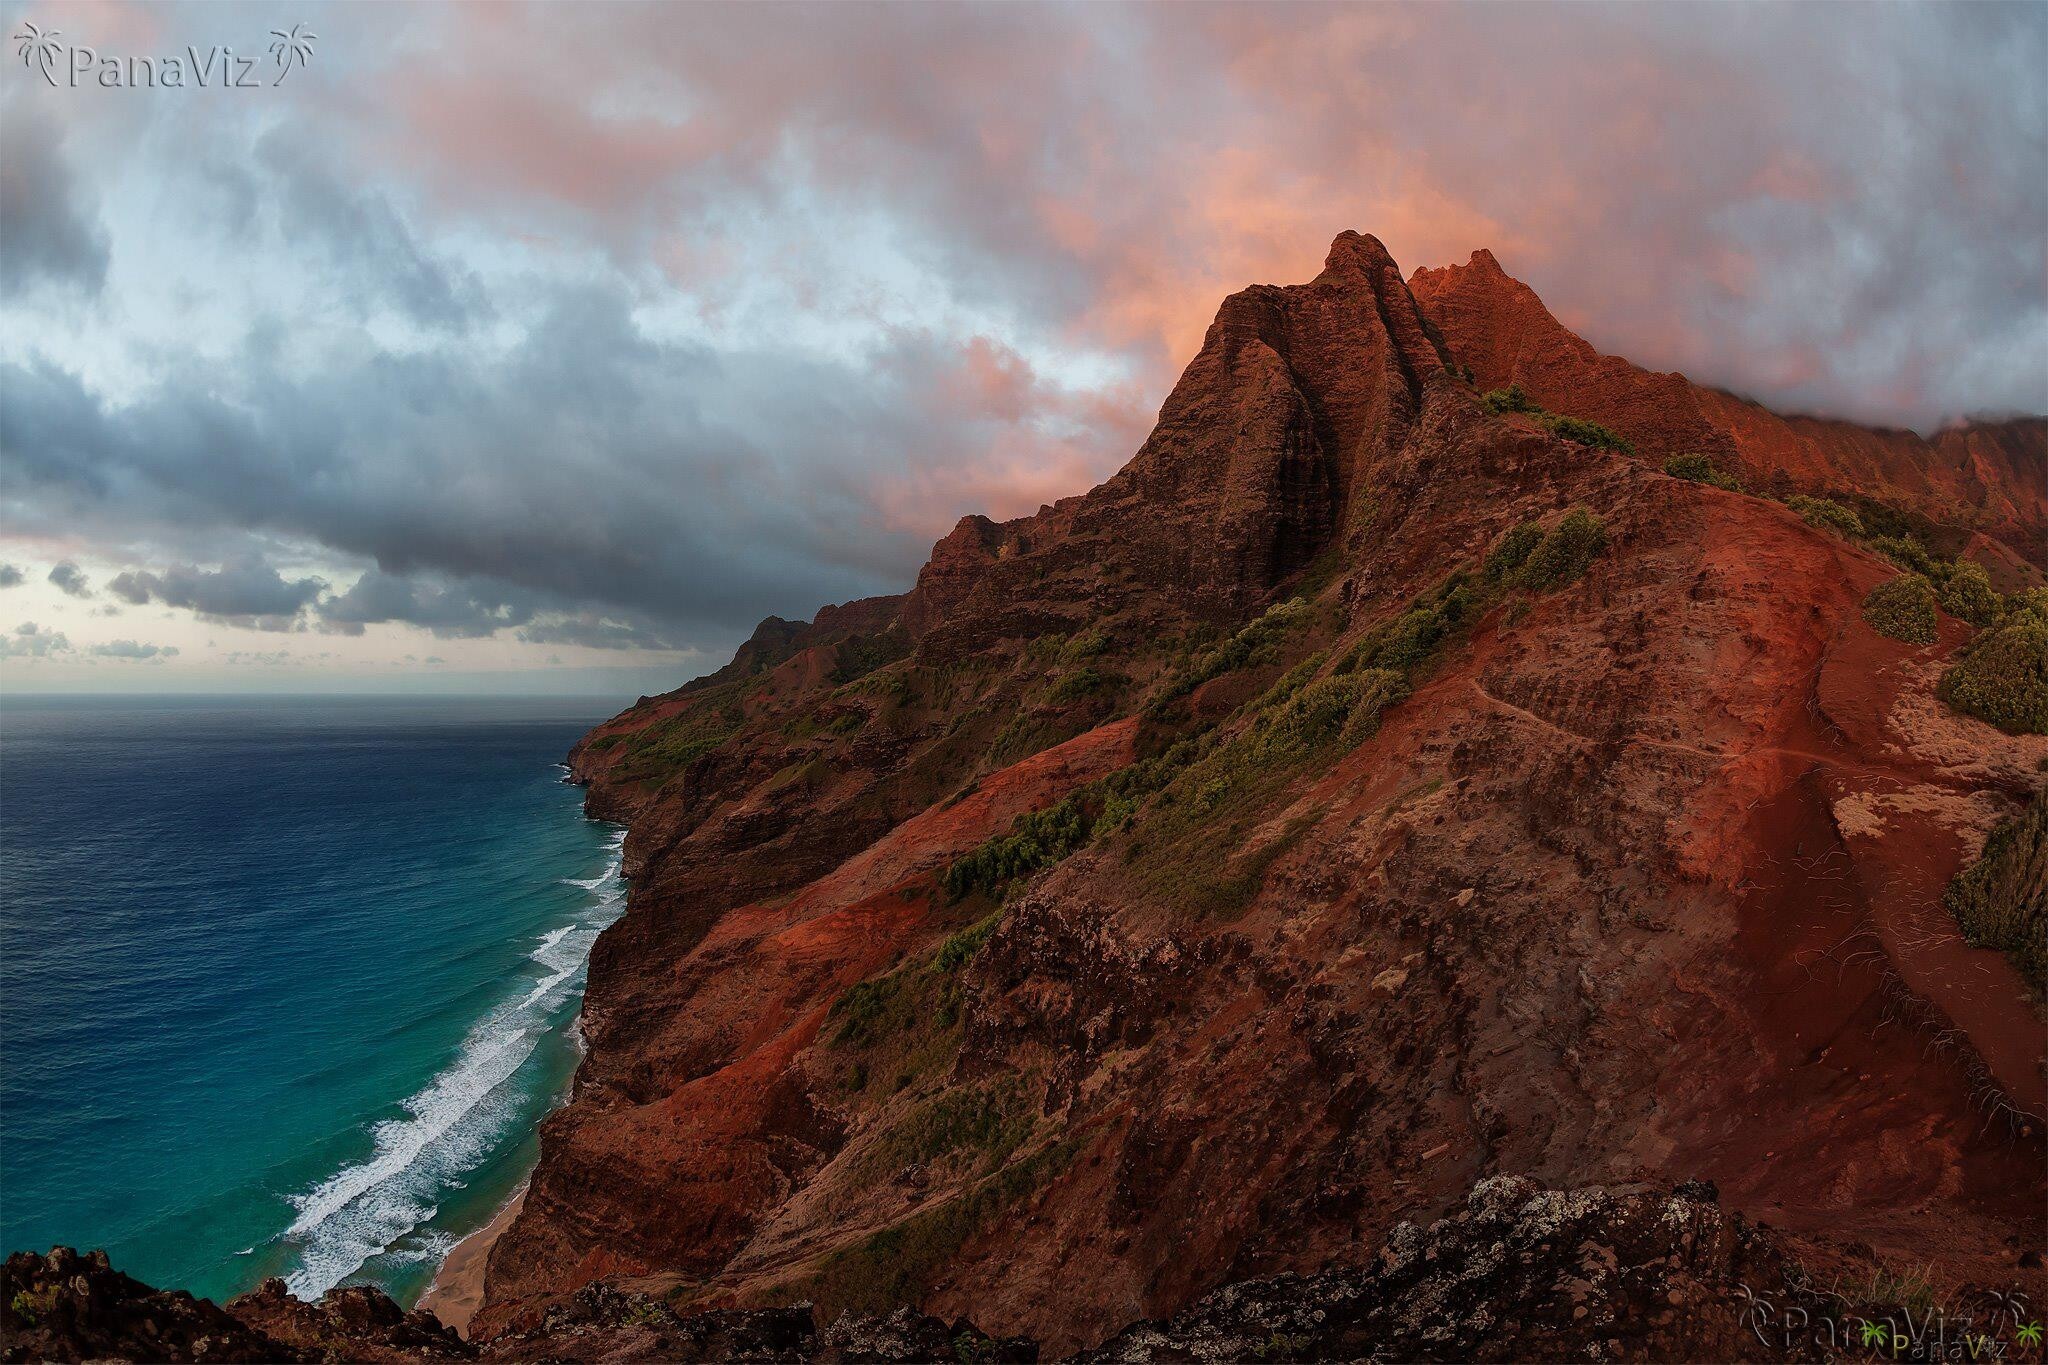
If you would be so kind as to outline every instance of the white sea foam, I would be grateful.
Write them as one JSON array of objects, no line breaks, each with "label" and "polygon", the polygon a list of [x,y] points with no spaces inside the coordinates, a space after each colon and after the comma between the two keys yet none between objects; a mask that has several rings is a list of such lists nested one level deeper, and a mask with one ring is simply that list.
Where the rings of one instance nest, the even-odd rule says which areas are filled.
[{"label": "white sea foam", "polygon": [[[609,863],[601,876],[574,883],[591,893],[575,920],[544,935],[528,957],[546,973],[474,1026],[451,1062],[403,1106],[404,1114],[373,1126],[371,1153],[291,1199],[297,1214],[282,1239],[297,1252],[297,1266],[286,1278],[289,1291],[302,1298],[316,1298],[416,1231],[436,1214],[442,1197],[455,1189],[504,1138],[521,1099],[512,1082],[549,1030],[565,990],[580,980],[592,943],[623,908],[624,886],[619,870],[623,830],[609,840]],[[402,1260],[421,1254],[408,1247]]]}]

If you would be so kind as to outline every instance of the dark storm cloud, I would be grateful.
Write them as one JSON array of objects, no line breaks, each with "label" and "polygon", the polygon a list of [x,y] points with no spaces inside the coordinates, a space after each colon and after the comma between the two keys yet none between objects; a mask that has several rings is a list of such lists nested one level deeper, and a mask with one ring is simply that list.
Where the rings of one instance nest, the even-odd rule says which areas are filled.
[{"label": "dark storm cloud", "polygon": [[[110,306],[60,346],[23,327],[0,357],[0,467],[10,531],[119,546],[126,564],[229,564],[122,574],[114,592],[227,620],[360,633],[375,625],[610,648],[732,641],[762,618],[907,585],[933,539],[965,511],[1011,515],[1088,486],[1126,458],[1224,295],[1252,282],[1307,279],[1339,228],[1375,231],[1408,269],[1488,247],[1599,347],[1786,405],[1928,428],[1953,413],[2048,408],[2048,301],[2041,250],[2048,184],[2048,6],[1831,7],[1469,6],[839,7],[612,7],[575,26],[541,6],[402,11],[351,63],[339,38],[290,99],[256,105],[72,101],[64,123],[8,118],[8,212],[2,290],[25,278],[123,290],[117,304],[176,314],[129,335]],[[334,567],[340,590],[271,567],[283,555]],[[158,203],[186,210],[188,239],[160,247]],[[183,245],[225,256],[187,282]],[[163,290],[124,286],[153,265],[176,278]],[[607,73],[599,93],[560,79],[563,70]],[[120,183],[85,148],[131,157]],[[158,9],[172,30],[207,12]]]},{"label": "dark storm cloud", "polygon": [[[990,446],[993,433],[1026,444],[1013,391],[1034,381],[930,337],[902,337],[867,367],[771,352],[727,352],[653,341],[636,325],[625,293],[598,285],[554,292],[521,343],[484,365],[463,353],[380,356],[295,379],[254,347],[224,365],[194,368],[126,407],[110,407],[54,366],[0,367],[0,453],[52,524],[212,526],[300,538],[375,564],[381,572],[325,604],[321,619],[341,630],[392,619],[460,635],[525,624],[539,608],[598,607],[655,635],[653,622],[720,639],[743,633],[769,612],[796,613],[905,583],[931,543],[925,509],[891,503],[944,472],[953,449]],[[269,569],[258,575],[262,601],[215,601],[187,568],[179,577],[126,574],[109,585],[127,602],[150,597],[217,617],[287,616],[315,598],[313,580],[286,585]],[[412,581],[425,576],[489,586],[482,597]],[[1058,493],[1086,476],[1067,467]],[[1035,458],[1061,448],[1053,431]]]},{"label": "dark storm cloud", "polygon": [[16,586],[24,581],[24,574],[21,568],[11,563],[0,563],[0,588]]},{"label": "dark storm cloud", "polygon": [[190,611],[204,620],[270,631],[288,630],[298,624],[299,615],[327,587],[323,580],[311,577],[289,580],[260,558],[253,556],[232,560],[215,571],[188,565],[169,567],[161,573],[142,570],[125,571],[109,581],[108,590],[131,604],[157,603]]},{"label": "dark storm cloud", "polygon": [[0,102],[0,298],[21,294],[42,283],[58,283],[96,294],[105,280],[109,259],[108,237],[79,185],[79,178],[65,158],[61,128],[20,99]]},{"label": "dark storm cloud", "polygon": [[64,561],[52,567],[46,579],[67,595],[76,598],[89,598],[91,593],[88,579],[75,563]]},{"label": "dark storm cloud", "polygon": [[479,585],[457,586],[437,585],[371,569],[345,592],[321,600],[317,612],[322,628],[341,634],[360,635],[367,625],[396,622],[422,627],[442,638],[478,638],[531,621],[534,610],[530,593],[489,589]]},{"label": "dark storm cloud", "polygon": [[[345,184],[332,169],[329,147],[306,134],[282,128],[263,133],[255,148],[255,160],[265,189],[273,196],[281,238],[301,255],[310,249],[324,253],[328,265],[351,284],[346,296],[359,303],[382,299],[401,309],[423,326],[460,328],[479,304],[478,284],[465,271],[429,257],[404,219],[385,196]],[[236,166],[226,182],[240,193],[248,193],[247,180]]]},{"label": "dark storm cloud", "polygon": [[586,613],[578,616],[543,622],[520,629],[517,633],[519,640],[537,644],[567,644],[596,649],[615,649],[673,650],[677,647],[654,632],[632,624]]}]

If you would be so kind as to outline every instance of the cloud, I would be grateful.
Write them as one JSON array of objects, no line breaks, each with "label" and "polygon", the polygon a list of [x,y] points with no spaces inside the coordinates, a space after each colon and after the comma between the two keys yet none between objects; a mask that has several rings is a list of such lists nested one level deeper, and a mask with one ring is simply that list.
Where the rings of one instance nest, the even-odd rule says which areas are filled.
[{"label": "cloud", "polygon": [[360,305],[379,300],[398,308],[423,327],[465,327],[481,302],[474,279],[458,268],[430,256],[387,196],[347,184],[333,171],[328,148],[305,130],[273,127],[257,140],[254,160],[274,201],[279,239],[292,245],[302,262],[309,247],[323,254],[327,266],[350,285],[344,295]]},{"label": "cloud", "polygon": [[123,571],[108,583],[108,590],[130,604],[140,605],[152,601],[192,611],[203,620],[268,631],[291,630],[299,621],[300,614],[326,587],[324,580],[312,577],[288,580],[261,558],[248,555],[210,571],[190,565],[174,566],[159,573],[140,570]]},{"label": "cloud", "polygon": [[[512,6],[395,12],[374,44],[332,38],[291,101],[72,100],[9,108],[8,202],[7,307],[0,338],[0,463],[11,534],[142,565],[108,584],[120,602],[161,602],[217,620],[360,635],[382,625],[534,645],[719,648],[759,620],[907,585],[936,537],[968,510],[1009,517],[1090,486],[1129,457],[1224,295],[1251,283],[1305,280],[1341,227],[1376,233],[1406,267],[1459,261],[1486,245],[1599,347],[1786,405],[1928,428],[1955,412],[2048,408],[2048,307],[2039,236],[2048,215],[2048,7],[1752,8],[1736,24],[1687,6],[1271,6],[813,8],[608,8],[586,25]],[[208,9],[159,9],[162,46],[219,41]],[[59,306],[82,288],[105,295],[93,310]],[[562,82],[561,71],[603,71],[599,88]]]},{"label": "cloud", "polygon": [[[1340,227],[1374,231],[1406,266],[1451,263],[1486,245],[1605,347],[1792,405],[1929,428],[1953,413],[2048,406],[2048,320],[2038,230],[2048,211],[2048,96],[2035,76],[2048,62],[2048,10],[2024,5],[1890,7],[1852,26],[1828,7],[1775,7],[1726,25],[1682,7],[1353,7],[1265,4],[1092,10],[827,7],[809,12],[799,33],[776,11],[725,9],[714,24],[662,9],[624,11],[570,33],[534,12],[453,13],[396,57],[402,93],[365,135],[451,209],[487,221],[512,210],[629,261],[669,261],[681,285],[727,302],[779,274],[815,300],[843,293],[844,277],[894,250],[914,258],[932,292],[1125,352],[1157,390],[1192,350],[1221,295],[1251,282],[1300,279]],[[580,99],[544,75],[556,65],[604,71],[632,99]],[[459,49],[486,78],[424,79]]]},{"label": "cloud", "polygon": [[[461,351],[416,355],[399,367],[382,355],[295,380],[266,355],[249,351],[116,407],[52,366],[0,366],[0,448],[56,524],[170,524],[292,538],[376,564],[378,572],[322,607],[322,620],[342,630],[398,619],[456,636],[521,625],[540,608],[591,610],[716,640],[742,636],[767,613],[808,615],[820,605],[904,586],[964,499],[1012,515],[1071,491],[1133,448],[1141,424],[1133,395],[1067,387],[982,337],[960,345],[926,332],[896,333],[875,355],[848,360],[774,351],[727,351],[655,338],[636,319],[626,290],[594,284],[551,291],[525,337],[485,364]],[[183,578],[128,574],[109,585],[126,601],[161,600],[216,616],[288,615],[313,599],[310,578],[281,601],[204,605],[187,569]],[[286,586],[265,569],[270,595]]]},{"label": "cloud", "polygon": [[627,622],[615,621],[589,612],[575,617],[560,618],[521,628],[516,634],[521,641],[537,644],[567,644],[596,649],[631,649],[669,651],[678,648],[654,632]]},{"label": "cloud", "polygon": [[109,262],[109,240],[66,158],[62,126],[21,99],[11,99],[0,105],[0,243],[0,299],[20,295],[42,285],[58,285],[96,295],[105,283]]},{"label": "cloud", "polygon": [[76,598],[88,598],[92,595],[87,578],[75,563],[67,560],[55,565],[47,576],[47,580],[68,596]]},{"label": "cloud", "polygon": [[87,652],[94,656],[113,659],[139,661],[161,660],[176,656],[180,653],[178,647],[139,643],[133,640],[117,640],[93,646]]},{"label": "cloud", "polygon": [[432,584],[372,568],[345,592],[322,598],[317,612],[322,628],[343,634],[361,635],[366,625],[396,622],[422,627],[442,638],[471,638],[488,636],[503,628],[524,624],[534,614],[529,595],[475,584],[462,587]]},{"label": "cloud", "polygon": [[56,654],[73,652],[65,633],[42,631],[34,622],[25,622],[18,627],[12,636],[0,635],[0,658],[43,658]]},{"label": "cloud", "polygon": [[17,586],[24,581],[24,571],[18,566],[11,563],[0,563],[0,588]]}]

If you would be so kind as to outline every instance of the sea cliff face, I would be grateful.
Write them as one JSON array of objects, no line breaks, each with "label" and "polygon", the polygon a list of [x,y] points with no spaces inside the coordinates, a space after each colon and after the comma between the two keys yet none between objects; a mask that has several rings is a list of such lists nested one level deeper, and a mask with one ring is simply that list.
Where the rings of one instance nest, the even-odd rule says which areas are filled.
[{"label": "sea cliff face", "polygon": [[[2048,525],[2048,424],[2036,419],[1919,436],[1791,417],[1593,352],[1488,255],[1407,281],[1376,240],[1346,232],[1313,282],[1232,295],[1131,463],[1100,487],[1010,523],[964,518],[906,593],[764,624],[725,669],[607,721],[569,756],[595,815],[627,821],[631,906],[593,953],[575,1098],[547,1122],[527,1202],[490,1256],[479,1334],[527,1332],[593,1283],[626,1283],[679,1309],[815,1302],[824,1316],[911,1307],[1066,1351],[1178,1312],[1228,1282],[1362,1262],[1400,1221],[1441,1215],[1498,1172],[1562,1186],[1711,1179],[1726,1205],[1804,1236],[1938,1269],[1947,1283],[2037,1282],[2044,1228],[2042,1028],[2011,960],[1960,938],[1941,892],[2040,785],[2048,740],[1958,713],[1936,691],[1978,630],[1945,606],[1922,641],[1881,633],[1863,607],[1905,551],[1982,564],[2000,593],[2039,585]],[[1796,497],[1858,512],[1853,533]]]}]

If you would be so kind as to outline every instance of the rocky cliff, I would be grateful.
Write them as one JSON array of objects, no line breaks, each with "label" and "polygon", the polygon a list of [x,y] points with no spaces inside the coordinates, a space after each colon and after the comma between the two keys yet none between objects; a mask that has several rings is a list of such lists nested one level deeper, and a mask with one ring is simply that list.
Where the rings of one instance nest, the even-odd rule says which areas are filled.
[{"label": "rocky cliff", "polygon": [[[869,1350],[806,1333],[919,1342],[971,1319],[973,1351],[1099,1349],[1104,1359],[1670,1357],[1807,1354],[1809,1342],[1747,1345],[1737,1300],[1766,1283],[1797,1299],[1823,1271],[1941,1302],[2043,1283],[2042,777],[2048,751],[2048,605],[2038,594],[2048,519],[2048,425],[2036,419],[1919,436],[1789,416],[1594,352],[1489,256],[1405,280],[1378,241],[1345,232],[1310,283],[1232,295],[1132,461],[1100,487],[1009,523],[962,519],[905,594],[765,623],[728,667],[599,726],[570,755],[594,813],[627,821],[631,906],[593,952],[574,1099],[546,1122],[529,1195],[491,1254],[474,1338],[486,1353],[626,1354],[613,1328],[672,1358]],[[1720,1191],[1713,1213],[1656,1203],[1681,1186]],[[1439,1321],[1386,1307],[1421,1294],[1444,1307]],[[1819,1270],[1790,1272],[1760,1223]]]},{"label": "rocky cliff", "polygon": [[1917,436],[1791,417],[1593,352],[1488,255],[1407,281],[1376,240],[1346,232],[1311,283],[1232,295],[1132,461],[1101,487],[1011,523],[963,519],[905,595],[765,627],[731,668],[602,725],[571,756],[594,810],[628,818],[632,906],[593,956],[575,1101],[548,1121],[525,1209],[492,1253],[479,1332],[515,1330],[590,1283],[627,1277],[681,1307],[816,1302],[825,1315],[912,1306],[1068,1351],[1182,1309],[1223,1283],[1354,1262],[1401,1220],[1439,1215],[1495,1171],[1566,1185],[1703,1177],[1751,1215],[1988,1284],[2044,1242],[2042,1020],[2011,957],[1965,940],[1941,894],[2041,783],[2048,740],[1957,712],[1937,692],[1979,628],[1945,605],[1915,642],[1879,630],[1863,607],[1908,545],[1938,578],[1973,559],[2009,594],[2041,581],[2048,446],[2040,420]]}]

